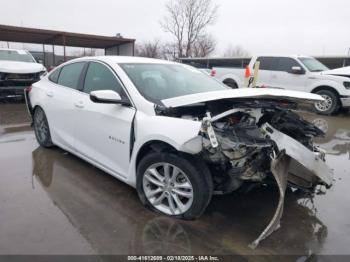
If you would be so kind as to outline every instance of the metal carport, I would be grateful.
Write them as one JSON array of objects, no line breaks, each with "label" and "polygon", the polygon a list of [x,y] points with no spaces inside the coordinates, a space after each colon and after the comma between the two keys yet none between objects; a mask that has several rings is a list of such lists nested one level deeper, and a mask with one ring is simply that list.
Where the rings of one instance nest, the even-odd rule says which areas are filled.
[{"label": "metal carport", "polygon": [[26,43],[39,44],[43,44],[43,51],[45,56],[45,45],[52,45],[53,49],[53,56],[54,54],[54,45],[63,46],[64,54],[64,61],[66,61],[66,46],[88,48],[95,48],[104,49],[106,55],[134,55],[134,49],[135,39],[126,38],[84,34],[60,31],[49,30],[30,28],[12,26],[4,25],[0,25],[0,41]]}]

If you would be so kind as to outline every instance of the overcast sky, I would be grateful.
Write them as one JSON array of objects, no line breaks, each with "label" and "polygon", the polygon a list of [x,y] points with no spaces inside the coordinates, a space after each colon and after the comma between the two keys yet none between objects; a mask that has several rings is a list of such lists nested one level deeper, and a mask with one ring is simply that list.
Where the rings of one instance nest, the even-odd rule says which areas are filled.
[{"label": "overcast sky", "polygon": [[[216,56],[220,56],[229,45],[240,45],[253,54],[265,53],[274,54],[344,55],[348,52],[350,45],[350,0],[212,0],[220,6],[218,19],[215,25],[211,26],[208,31],[214,35],[218,43]],[[139,41],[155,39],[169,40],[171,36],[162,31],[158,22],[166,15],[164,5],[167,0],[11,0],[0,0],[0,24],[59,30],[94,34],[113,35],[120,33],[125,37],[135,38]]]}]

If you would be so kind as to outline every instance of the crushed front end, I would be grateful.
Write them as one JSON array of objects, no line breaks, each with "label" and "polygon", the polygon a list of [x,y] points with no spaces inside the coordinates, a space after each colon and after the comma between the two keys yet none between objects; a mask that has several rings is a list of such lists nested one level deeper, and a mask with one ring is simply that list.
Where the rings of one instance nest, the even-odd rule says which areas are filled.
[{"label": "crushed front end", "polygon": [[45,73],[43,70],[42,72],[32,73],[27,73],[23,74],[17,73],[8,73],[0,72],[0,99],[22,98],[24,94],[24,90],[25,88],[30,86],[34,83],[40,80],[40,77]]},{"label": "crushed front end", "polygon": [[280,198],[274,215],[267,227],[250,246],[254,248],[265,238],[280,227],[280,218],[282,217],[286,187],[291,187],[307,191],[314,192],[317,187],[329,188],[332,184],[332,170],[325,164],[325,152],[313,144],[313,138],[325,135],[322,131],[312,124],[304,120],[292,110],[297,108],[297,104],[279,99],[272,100],[266,99],[242,99],[240,100],[227,100],[213,101],[166,111],[167,115],[202,121],[202,128],[200,134],[202,138],[202,149],[200,153],[210,169],[213,176],[215,194],[227,194],[239,189],[243,184],[252,183],[272,184],[278,186]]},{"label": "crushed front end", "polygon": [[280,197],[276,211],[271,221],[260,235],[250,246],[254,248],[265,238],[280,227],[280,218],[282,217],[285,193],[288,186],[313,192],[318,185],[328,187],[332,186],[332,170],[325,164],[325,152],[313,144],[313,138],[324,135],[322,131],[304,120],[291,110],[281,108],[276,105],[276,107],[254,108],[245,107],[232,109],[215,116],[208,114],[203,119],[203,125],[202,132],[204,149],[201,153],[211,167],[214,177],[216,193],[222,194],[231,192],[238,189],[244,182],[263,183],[271,183],[272,178],[278,186]]}]

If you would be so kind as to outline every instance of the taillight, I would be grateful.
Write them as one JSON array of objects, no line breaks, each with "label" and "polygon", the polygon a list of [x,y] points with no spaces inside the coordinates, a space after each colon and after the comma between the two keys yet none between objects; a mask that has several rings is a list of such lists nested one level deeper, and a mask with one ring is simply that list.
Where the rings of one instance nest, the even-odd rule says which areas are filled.
[{"label": "taillight", "polygon": [[215,77],[216,75],[216,70],[212,69],[210,73],[210,76]]},{"label": "taillight", "polygon": [[27,93],[31,92],[31,91],[33,88],[33,86],[30,86],[26,88]]}]

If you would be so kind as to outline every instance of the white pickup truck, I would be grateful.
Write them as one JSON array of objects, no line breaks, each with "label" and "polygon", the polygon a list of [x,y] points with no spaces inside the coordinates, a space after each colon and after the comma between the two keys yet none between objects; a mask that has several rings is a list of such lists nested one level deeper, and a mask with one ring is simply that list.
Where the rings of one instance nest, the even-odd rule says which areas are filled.
[{"label": "white pickup truck", "polygon": [[[257,56],[252,58],[249,64],[250,71],[253,72],[255,63],[259,60],[260,64],[256,85],[258,87],[265,87],[283,89],[288,89],[316,93],[324,97],[324,102],[319,102],[314,105],[316,112],[323,114],[331,114],[335,113],[342,107],[350,107],[350,67],[346,67],[332,70],[330,70],[320,62],[312,57],[296,55],[294,56]],[[220,81],[233,88],[240,88],[244,87],[245,73],[245,69],[218,67],[213,67],[212,74]]]}]

